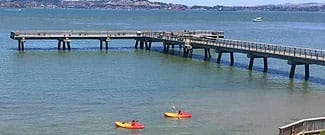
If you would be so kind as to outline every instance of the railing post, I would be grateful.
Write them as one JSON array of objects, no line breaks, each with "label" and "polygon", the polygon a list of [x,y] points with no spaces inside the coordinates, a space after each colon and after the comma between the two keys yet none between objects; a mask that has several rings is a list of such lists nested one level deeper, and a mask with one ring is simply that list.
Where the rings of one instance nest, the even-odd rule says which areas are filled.
[{"label": "railing post", "polygon": [[296,56],[296,48],[294,48],[294,56]]}]

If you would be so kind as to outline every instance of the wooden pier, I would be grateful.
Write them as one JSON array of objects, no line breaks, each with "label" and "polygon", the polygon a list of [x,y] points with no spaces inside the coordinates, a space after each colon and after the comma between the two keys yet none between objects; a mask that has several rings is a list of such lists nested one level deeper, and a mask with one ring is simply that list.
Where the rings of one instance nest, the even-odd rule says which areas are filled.
[{"label": "wooden pier", "polygon": [[234,65],[234,53],[242,53],[247,54],[249,61],[248,69],[252,71],[255,58],[256,59],[263,59],[264,65],[264,72],[268,72],[268,58],[273,58],[287,60],[287,62],[291,67],[289,78],[294,78],[295,70],[297,65],[305,65],[305,80],[309,80],[310,73],[309,65],[313,64],[325,66],[325,50],[295,47],[262,43],[234,40],[228,39],[224,39],[224,32],[220,31],[205,31],[199,30],[193,31],[186,30],[184,31],[17,31],[11,32],[10,38],[18,41],[18,50],[23,51],[25,47],[25,42],[28,40],[57,40],[58,44],[57,46],[58,50],[71,50],[71,40],[99,40],[99,49],[103,49],[103,42],[105,45],[105,49],[109,49],[109,41],[116,39],[131,39],[135,40],[135,48],[150,50],[151,48],[152,42],[161,42],[164,48],[164,52],[168,53],[169,49],[177,45],[182,48],[184,57],[191,57],[194,49],[204,49],[204,55],[206,59],[211,59],[211,49],[218,53],[217,62],[219,65],[223,54],[230,54],[230,66]]},{"label": "wooden pier", "polygon": [[325,117],[322,117],[318,118],[313,118],[300,120],[296,122],[289,124],[279,128],[279,135],[321,135],[325,134]]}]

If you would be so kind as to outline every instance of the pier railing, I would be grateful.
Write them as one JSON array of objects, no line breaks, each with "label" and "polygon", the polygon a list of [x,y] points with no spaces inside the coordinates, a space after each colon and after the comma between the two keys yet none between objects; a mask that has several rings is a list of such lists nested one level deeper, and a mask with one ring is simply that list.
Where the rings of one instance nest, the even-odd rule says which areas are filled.
[{"label": "pier railing", "polygon": [[325,128],[325,117],[322,117],[318,118],[305,119],[289,124],[279,128],[279,135],[301,135],[314,134],[318,134],[318,135],[322,132],[324,132]]},{"label": "pier railing", "polygon": [[[217,47],[215,48],[221,47],[229,49],[235,49],[240,51],[253,52],[261,53],[266,54],[271,54],[281,56],[309,59],[320,61],[325,61],[325,50],[306,48],[287,46],[271,44],[252,42],[235,40],[218,38],[214,39],[210,39],[195,37],[190,37],[189,40],[191,44],[197,44],[205,46],[212,46]],[[172,36],[167,34],[157,33],[151,33],[147,35],[144,35],[153,38],[177,42],[185,42],[186,36],[182,35],[174,35]]]},{"label": "pier railing", "polygon": [[315,49],[305,48],[286,46],[278,45],[262,43],[251,42],[235,40],[225,39],[217,39],[215,40],[198,38],[194,39],[192,37],[191,42],[192,43],[199,44],[203,44],[227,48],[245,50],[245,51],[260,52],[266,54],[273,54],[292,57],[296,57],[310,59],[325,61],[325,50]]},{"label": "pier railing", "polygon": [[15,39],[20,38],[28,38],[26,39],[33,38],[76,38],[81,38],[104,37],[118,37],[116,36],[130,37],[141,36],[135,31],[19,31],[15,32],[11,32],[11,38]]},{"label": "pier railing", "polygon": [[223,36],[225,32],[221,31],[214,31],[196,30],[193,30],[189,31],[167,31],[169,32],[161,31],[152,32],[150,31],[17,31],[11,32],[10,37],[13,39],[29,39],[58,38],[83,38],[88,39],[86,38],[107,37],[111,38],[118,37],[122,37],[126,38],[131,37],[129,38],[136,37],[145,37],[149,35],[153,35],[176,36],[184,36],[182,37],[188,36],[192,36],[196,35],[201,36],[208,35],[212,35],[219,36],[217,35]]}]

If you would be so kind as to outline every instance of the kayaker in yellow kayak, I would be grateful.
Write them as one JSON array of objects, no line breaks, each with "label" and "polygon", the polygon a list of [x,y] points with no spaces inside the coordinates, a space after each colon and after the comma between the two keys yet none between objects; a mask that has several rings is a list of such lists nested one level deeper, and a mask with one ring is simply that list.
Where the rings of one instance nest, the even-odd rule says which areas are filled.
[{"label": "kayaker in yellow kayak", "polygon": [[174,118],[179,118],[177,119],[184,118],[189,118],[193,116],[191,114],[186,112],[182,112],[179,108],[178,112],[175,106],[174,106],[171,108],[175,111],[173,112],[165,112],[164,115],[165,117]]}]

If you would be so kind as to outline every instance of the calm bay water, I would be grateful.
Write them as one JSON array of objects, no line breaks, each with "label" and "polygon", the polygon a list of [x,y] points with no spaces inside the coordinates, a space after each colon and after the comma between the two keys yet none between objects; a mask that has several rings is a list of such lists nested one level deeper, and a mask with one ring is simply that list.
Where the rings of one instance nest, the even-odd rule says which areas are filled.
[{"label": "calm bay water", "polygon": [[[27,41],[26,46],[27,50],[21,53],[16,50],[17,43],[9,39],[9,32],[13,30],[180,30],[188,29],[217,30],[225,31],[226,38],[272,43],[312,48],[325,49],[325,13],[263,12],[212,12],[190,11],[116,11],[94,10],[56,9],[24,9],[20,11],[13,9],[0,9],[0,134],[51,134],[137,134],[141,135],[158,134],[207,134],[230,135],[255,135],[259,134],[276,135],[278,131],[278,127],[301,118],[324,116],[325,112],[323,105],[325,101],[325,68],[320,66],[311,66],[311,82],[303,82],[303,67],[298,67],[295,81],[288,81],[288,72],[290,68],[283,60],[270,59],[270,73],[262,74],[262,60],[256,60],[255,71],[246,71],[248,60],[245,55],[235,54],[235,67],[229,67],[228,56],[224,55],[222,65],[217,65],[214,60],[210,62],[202,61],[200,56],[190,59],[161,53],[161,44],[155,44],[153,51],[134,50],[134,41],[112,41],[109,51],[99,51],[98,46],[98,41],[72,41],[73,50],[69,52],[58,52],[55,48],[57,42],[47,41]],[[173,104],[193,114],[193,118],[186,120],[172,120],[163,118],[163,112],[170,111]],[[147,126],[144,130],[136,131],[116,129],[113,123],[117,120],[128,121],[127,120],[138,119]],[[257,16],[263,16],[265,22],[259,23],[254,23],[250,20]],[[194,51],[198,55],[203,55],[202,51]],[[171,52],[177,54],[178,48]]]}]

